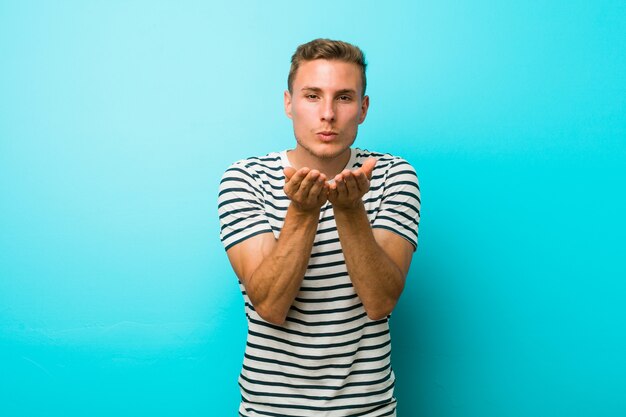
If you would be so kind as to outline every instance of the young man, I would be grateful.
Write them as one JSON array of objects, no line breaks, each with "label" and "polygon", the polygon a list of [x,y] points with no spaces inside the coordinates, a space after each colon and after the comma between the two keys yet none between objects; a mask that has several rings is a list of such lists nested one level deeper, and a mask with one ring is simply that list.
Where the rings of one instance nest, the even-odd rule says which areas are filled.
[{"label": "young man", "polygon": [[390,340],[388,319],[402,291],[413,253],[417,246],[417,234],[420,215],[419,187],[414,169],[401,158],[351,147],[368,110],[364,56],[360,49],[346,42],[318,39],[299,46],[294,54],[284,97],[285,112],[292,120],[296,143],[295,149],[242,160],[230,166],[222,178],[218,205],[221,224],[220,236],[241,286],[248,323],[248,336],[243,366],[239,380],[242,397],[239,416],[395,416],[394,375],[390,365]]}]

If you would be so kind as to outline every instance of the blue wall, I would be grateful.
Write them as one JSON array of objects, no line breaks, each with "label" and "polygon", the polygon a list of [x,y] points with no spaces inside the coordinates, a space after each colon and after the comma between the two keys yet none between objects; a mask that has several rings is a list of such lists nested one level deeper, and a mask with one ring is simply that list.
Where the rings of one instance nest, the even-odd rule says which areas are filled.
[{"label": "blue wall", "polygon": [[349,40],[363,47],[369,59],[370,112],[356,143],[361,147],[400,154],[413,163],[420,177],[423,204],[419,246],[404,293],[392,320],[400,416],[480,417],[565,416],[626,416],[626,284],[624,198],[626,143],[626,8],[622,0],[497,2],[496,1],[367,2],[184,2],[58,2],[5,1],[0,4],[0,416],[234,416],[239,396],[236,381],[243,353],[245,329],[241,296],[218,238],[216,195],[220,175],[231,161],[293,146],[292,128],[281,107],[291,52],[299,44],[319,36]]}]

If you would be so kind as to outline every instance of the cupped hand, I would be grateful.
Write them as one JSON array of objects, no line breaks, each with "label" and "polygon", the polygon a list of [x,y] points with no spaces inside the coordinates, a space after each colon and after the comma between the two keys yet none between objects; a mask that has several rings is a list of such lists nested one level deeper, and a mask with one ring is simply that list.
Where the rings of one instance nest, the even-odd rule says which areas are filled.
[{"label": "cupped hand", "polygon": [[321,206],[325,204],[327,200],[329,186],[326,182],[326,176],[317,170],[312,170],[306,167],[296,170],[292,167],[288,167],[284,169],[285,181],[284,191],[294,207],[300,211],[307,212],[319,210]]},{"label": "cupped hand", "polygon": [[365,161],[361,167],[351,171],[346,169],[334,177],[334,182],[329,185],[328,196],[328,200],[332,203],[334,208],[345,209],[349,209],[357,207],[361,202],[364,195],[368,192],[373,170],[377,162],[376,158],[370,158]]}]

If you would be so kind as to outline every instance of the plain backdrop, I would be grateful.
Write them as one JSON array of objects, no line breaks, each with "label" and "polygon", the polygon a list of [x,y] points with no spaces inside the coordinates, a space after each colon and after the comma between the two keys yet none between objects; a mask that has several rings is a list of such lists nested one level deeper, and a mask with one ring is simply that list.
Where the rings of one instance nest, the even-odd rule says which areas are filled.
[{"label": "plain backdrop", "polygon": [[624,183],[626,179],[626,2],[618,0],[500,2],[496,1],[190,1],[0,1],[0,416],[233,416],[239,404],[238,376],[247,332],[242,298],[220,242],[216,203],[218,184],[224,169],[236,159],[294,147],[293,132],[281,106],[290,58],[297,45],[322,36],[359,44],[367,55],[370,111],[355,144],[361,148],[398,154],[413,163],[420,179],[422,204],[419,246],[401,299],[391,319],[399,417],[523,417],[588,416],[619,417],[626,415],[626,272]]}]

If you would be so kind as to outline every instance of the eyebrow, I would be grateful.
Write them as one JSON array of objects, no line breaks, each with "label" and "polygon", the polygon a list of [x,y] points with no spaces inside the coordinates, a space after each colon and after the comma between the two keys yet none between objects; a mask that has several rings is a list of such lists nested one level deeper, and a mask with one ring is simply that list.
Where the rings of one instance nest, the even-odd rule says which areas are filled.
[{"label": "eyebrow", "polygon": [[[312,91],[318,93],[322,92],[322,88],[316,87],[305,86],[300,90],[303,91]],[[356,91],[353,89],[340,89],[342,90],[338,90],[336,94],[338,95],[345,94],[356,94]]]}]

